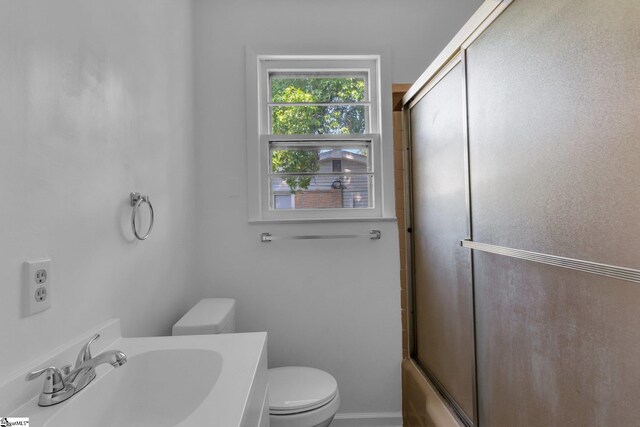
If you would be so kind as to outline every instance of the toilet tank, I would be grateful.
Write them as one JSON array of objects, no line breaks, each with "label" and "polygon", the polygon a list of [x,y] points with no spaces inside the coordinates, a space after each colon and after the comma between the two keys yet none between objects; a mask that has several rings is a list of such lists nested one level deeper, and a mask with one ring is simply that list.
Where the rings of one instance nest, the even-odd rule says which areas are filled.
[{"label": "toilet tank", "polygon": [[178,322],[173,325],[172,331],[172,335],[197,335],[227,333],[235,333],[235,299],[227,298],[207,298],[201,300],[186,313]]}]

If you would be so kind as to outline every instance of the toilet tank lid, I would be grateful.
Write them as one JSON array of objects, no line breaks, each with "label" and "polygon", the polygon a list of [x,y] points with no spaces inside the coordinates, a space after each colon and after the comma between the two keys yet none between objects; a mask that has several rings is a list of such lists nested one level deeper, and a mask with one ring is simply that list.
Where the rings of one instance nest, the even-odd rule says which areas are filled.
[{"label": "toilet tank lid", "polygon": [[235,310],[235,299],[227,298],[206,298],[201,300],[178,321],[174,326],[184,332],[186,328],[191,328],[200,329],[205,327],[215,329],[209,333],[222,330]]}]

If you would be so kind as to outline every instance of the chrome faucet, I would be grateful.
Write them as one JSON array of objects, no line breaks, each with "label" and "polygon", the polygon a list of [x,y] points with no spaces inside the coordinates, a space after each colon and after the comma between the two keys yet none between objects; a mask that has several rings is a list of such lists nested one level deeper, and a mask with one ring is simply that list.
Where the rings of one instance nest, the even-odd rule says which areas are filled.
[{"label": "chrome faucet", "polygon": [[90,346],[92,342],[99,338],[100,334],[95,334],[82,348],[76,360],[76,364],[73,370],[71,370],[71,365],[64,366],[61,371],[55,367],[50,367],[29,373],[26,377],[27,381],[33,380],[46,372],[46,376],[43,389],[39,397],[38,406],[50,406],[65,401],[88,385],[96,376],[95,369],[98,365],[107,363],[117,368],[127,362],[125,354],[118,350],[111,350],[103,352],[95,357],[91,356]]},{"label": "chrome faucet", "polygon": [[91,354],[90,345],[101,336],[99,334],[95,334],[87,343],[83,345],[76,359],[76,363],[74,368],[76,369],[81,366],[81,365],[92,357]]}]

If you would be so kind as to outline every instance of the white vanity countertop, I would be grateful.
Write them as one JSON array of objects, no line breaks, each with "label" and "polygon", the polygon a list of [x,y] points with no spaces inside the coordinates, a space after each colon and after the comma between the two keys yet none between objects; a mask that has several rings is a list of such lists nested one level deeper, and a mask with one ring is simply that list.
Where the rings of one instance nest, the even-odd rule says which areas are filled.
[{"label": "white vanity countertop", "polygon": [[[253,333],[160,337],[120,338],[119,321],[113,320],[93,331],[101,333],[101,339],[92,344],[92,353],[96,355],[106,349],[124,351],[129,361],[117,369],[105,364],[96,368],[97,378],[84,389],[66,401],[50,407],[39,407],[36,402],[44,380],[38,379],[29,383],[23,380],[27,372],[47,366],[60,366],[74,362],[80,347],[91,337],[91,333],[77,340],[68,348],[41,359],[20,373],[0,384],[0,401],[5,414],[16,417],[28,417],[32,427],[47,427],[64,422],[65,426],[74,425],[88,427],[100,419],[98,427],[113,425],[107,415],[122,410],[133,414],[131,421],[138,425],[147,420],[146,416],[128,406],[129,401],[151,399],[156,395],[162,397],[160,406],[146,405],[140,411],[153,411],[149,419],[149,425],[244,427],[257,427],[264,412],[264,404],[267,388],[266,333]],[[152,379],[151,385],[136,383],[138,376]],[[125,413],[114,417],[114,421],[125,419],[129,415]],[[156,417],[167,421],[158,425]],[[185,416],[185,405],[191,405]],[[175,402],[176,408],[174,413],[171,402]],[[121,392],[124,396],[111,396]],[[114,406],[113,400],[121,403]]]}]

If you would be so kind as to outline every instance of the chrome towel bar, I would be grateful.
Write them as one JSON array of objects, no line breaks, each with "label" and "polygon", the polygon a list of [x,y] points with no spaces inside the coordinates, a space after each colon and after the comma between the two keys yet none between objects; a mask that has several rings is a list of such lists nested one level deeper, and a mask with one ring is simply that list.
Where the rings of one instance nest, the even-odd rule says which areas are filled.
[{"label": "chrome towel bar", "polygon": [[460,241],[460,245],[466,248],[499,255],[541,263],[584,272],[636,283],[640,283],[640,270],[624,267],[616,266],[588,261],[575,259],[511,248],[476,242],[466,239]]},{"label": "chrome towel bar", "polygon": [[[149,199],[149,196],[142,195],[136,192],[130,192],[130,201],[132,208],[131,220],[131,224],[132,230],[135,236],[139,240],[145,240],[150,234],[152,230],[154,223],[154,212],[153,207]],[[150,221],[148,229],[146,233],[141,236],[138,232],[136,225],[136,217],[138,209],[143,203],[147,203],[150,213]]]},{"label": "chrome towel bar", "polygon": [[380,230],[370,230],[369,234],[353,234],[331,235],[301,235],[279,236],[274,236],[267,232],[261,234],[261,242],[270,242],[276,240],[298,240],[329,239],[352,238],[368,238],[373,240],[377,240],[381,239],[381,234]]}]

